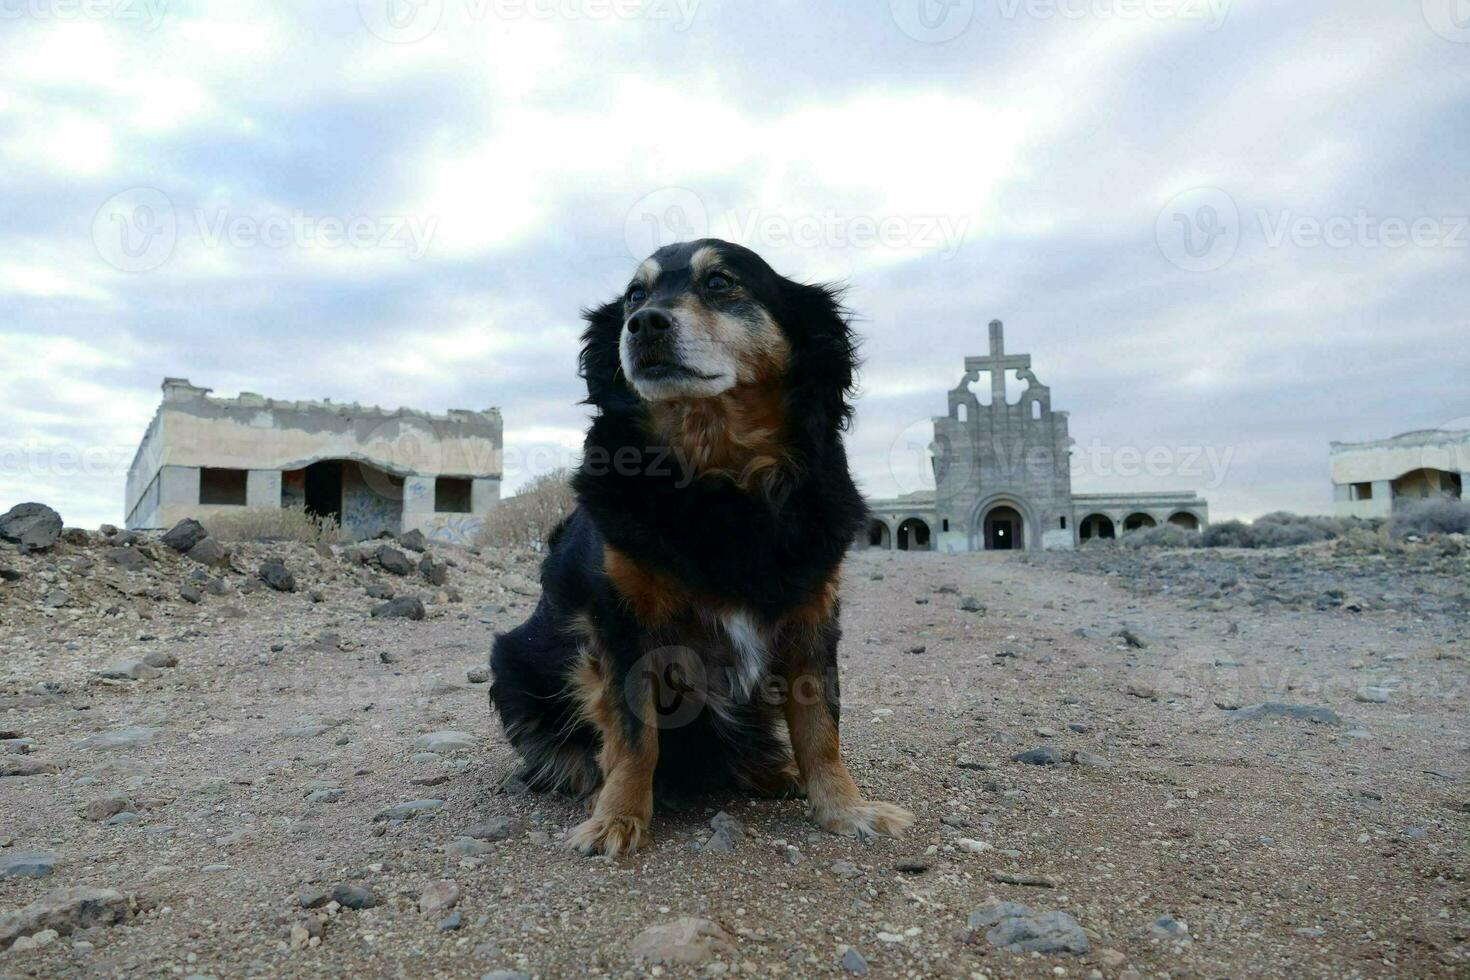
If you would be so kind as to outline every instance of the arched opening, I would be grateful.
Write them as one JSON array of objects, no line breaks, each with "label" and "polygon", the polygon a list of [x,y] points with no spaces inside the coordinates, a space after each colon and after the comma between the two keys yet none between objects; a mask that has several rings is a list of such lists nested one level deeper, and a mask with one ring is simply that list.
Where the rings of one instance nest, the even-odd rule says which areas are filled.
[{"label": "arched opening", "polygon": [[1079,526],[1079,533],[1081,541],[1114,539],[1116,535],[1116,529],[1113,521],[1104,514],[1091,514],[1084,519]]},{"label": "arched opening", "polygon": [[282,471],[281,506],[301,506],[310,514],[335,520],[346,535],[358,540],[365,540],[387,532],[397,534],[402,530],[403,478],[369,464],[353,460],[329,459],[314,462],[300,469]]},{"label": "arched opening", "polygon": [[1442,496],[1460,499],[1463,494],[1463,484],[1460,474],[1436,469],[1425,468],[1409,471],[1391,482],[1392,496],[1395,501],[1424,499]]},{"label": "arched opening", "polygon": [[1024,521],[1021,514],[1014,508],[1008,505],[998,505],[986,513],[983,523],[984,545],[985,550],[1021,550],[1025,548]]},{"label": "arched opening", "polygon": [[1190,531],[1198,531],[1200,527],[1200,522],[1197,516],[1192,513],[1181,511],[1170,516],[1168,520],[1169,524]]},{"label": "arched opening", "polygon": [[1148,528],[1157,526],[1157,522],[1151,515],[1140,512],[1126,516],[1124,523],[1124,532],[1130,532],[1144,528]]},{"label": "arched opening", "polygon": [[889,529],[885,523],[875,520],[870,523],[867,534],[867,541],[870,548],[890,549],[891,545]]},{"label": "arched opening", "polygon": [[927,551],[931,549],[931,538],[929,526],[923,521],[917,518],[908,518],[899,524],[897,530],[897,546],[899,550]]},{"label": "arched opening", "polygon": [[1041,420],[1042,416],[1042,407],[1040,402],[1034,400],[1030,403],[1031,417],[1034,420]]}]

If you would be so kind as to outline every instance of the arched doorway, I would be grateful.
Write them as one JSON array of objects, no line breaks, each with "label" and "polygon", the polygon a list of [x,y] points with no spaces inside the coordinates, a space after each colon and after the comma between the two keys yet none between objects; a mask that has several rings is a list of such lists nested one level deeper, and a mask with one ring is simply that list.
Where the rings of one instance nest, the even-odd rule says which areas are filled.
[{"label": "arched doorway", "polygon": [[1197,516],[1192,513],[1182,511],[1172,515],[1168,520],[1169,524],[1185,530],[1194,531],[1198,531],[1200,527],[1200,522]]},{"label": "arched doorway", "polygon": [[1104,514],[1092,514],[1083,519],[1079,527],[1080,540],[1086,541],[1095,539],[1102,540],[1114,539],[1116,535],[1116,529],[1113,521]]},{"label": "arched doorway", "polygon": [[870,548],[890,549],[891,545],[889,529],[885,523],[881,521],[875,520],[870,523],[867,534],[867,541]]},{"label": "arched doorway", "polygon": [[984,546],[986,550],[1023,550],[1025,545],[1024,520],[1018,510],[1008,505],[998,505],[986,513],[983,523]]},{"label": "arched doorway", "polygon": [[1409,471],[1391,482],[1393,500],[1403,499],[1408,500],[1429,498],[1442,496],[1461,499],[1463,492],[1463,484],[1460,474],[1436,469],[1425,468]]},{"label": "arched doorway", "polygon": [[919,518],[908,518],[899,524],[897,530],[897,546],[899,550],[905,550],[926,551],[931,549],[931,534],[928,525]]},{"label": "arched doorway", "polygon": [[1157,526],[1157,522],[1150,514],[1140,512],[1126,516],[1124,523],[1124,532],[1128,532]]}]

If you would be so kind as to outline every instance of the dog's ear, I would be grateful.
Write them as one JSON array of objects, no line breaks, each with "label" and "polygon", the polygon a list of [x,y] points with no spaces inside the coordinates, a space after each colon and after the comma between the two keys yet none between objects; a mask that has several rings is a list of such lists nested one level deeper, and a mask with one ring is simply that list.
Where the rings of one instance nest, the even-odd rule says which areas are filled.
[{"label": "dog's ear", "polygon": [[604,410],[619,408],[636,402],[636,397],[624,380],[621,369],[619,345],[623,323],[623,302],[619,299],[594,309],[584,309],[582,315],[587,324],[582,336],[583,346],[579,357],[580,373],[587,386],[588,396],[585,402]]},{"label": "dog's ear", "polygon": [[858,365],[857,342],[850,324],[850,315],[842,304],[843,287],[831,284],[804,284],[791,282],[787,286],[783,325],[794,350],[790,375],[794,397],[804,431],[819,446],[832,438],[850,422],[853,412],[850,400],[855,390],[855,376]]}]

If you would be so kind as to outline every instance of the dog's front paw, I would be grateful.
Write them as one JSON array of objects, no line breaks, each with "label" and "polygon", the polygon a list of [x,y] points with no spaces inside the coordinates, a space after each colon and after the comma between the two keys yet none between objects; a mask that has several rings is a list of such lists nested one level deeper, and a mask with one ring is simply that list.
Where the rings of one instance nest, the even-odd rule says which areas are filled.
[{"label": "dog's front paw", "polygon": [[568,846],[586,855],[601,854],[611,857],[635,851],[648,837],[647,821],[639,817],[622,815],[595,816],[572,829],[567,842]]},{"label": "dog's front paw", "polygon": [[862,838],[873,836],[900,837],[913,822],[913,815],[902,808],[886,802],[860,801],[825,811],[817,811],[814,815],[820,826],[831,833]]}]

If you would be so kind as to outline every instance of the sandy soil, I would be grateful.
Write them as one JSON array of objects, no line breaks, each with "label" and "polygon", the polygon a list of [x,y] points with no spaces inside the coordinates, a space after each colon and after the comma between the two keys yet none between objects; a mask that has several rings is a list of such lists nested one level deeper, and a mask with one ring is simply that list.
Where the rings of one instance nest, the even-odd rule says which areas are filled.
[{"label": "sandy soil", "polygon": [[[199,567],[154,542],[136,571],[113,564],[98,537],[37,556],[0,555],[22,578],[0,584],[0,726],[7,741],[0,771],[43,770],[0,780],[0,914],[20,909],[62,886],[116,888],[125,901],[121,924],[30,937],[0,956],[0,975],[319,975],[478,976],[500,970],[540,977],[596,975],[906,976],[1470,976],[1470,810],[1466,625],[1439,605],[1239,602],[1240,583],[1170,594],[1168,581],[1219,555],[1170,558],[1140,586],[1116,565],[1163,560],[1119,551],[1105,561],[859,552],[850,560],[844,591],[844,746],[853,774],[869,795],[911,807],[918,820],[906,840],[855,841],[823,834],[804,820],[802,802],[718,798],[656,817],[652,846],[620,861],[577,857],[558,841],[585,812],[580,802],[502,790],[516,763],[470,671],[483,665],[491,632],[515,624],[535,602],[533,558],[453,552],[444,587],[294,544],[242,546],[195,605],[177,596]],[[1071,915],[1085,932],[1087,953],[1020,954],[998,949],[968,917],[1002,900]],[[367,585],[424,598],[426,620],[371,619]],[[711,920],[712,934],[674,951],[639,933],[686,916]],[[1329,708],[1338,723],[1233,713],[1261,701]],[[299,589],[285,594],[250,584],[265,558],[283,558]],[[102,679],[100,667],[151,653],[164,664],[139,681]],[[719,810],[745,826],[728,851],[703,847]],[[327,900],[337,884],[361,886],[378,904],[354,911]],[[412,820],[375,820],[388,807],[414,800],[443,801]],[[647,948],[688,955],[684,966],[634,958]],[[1011,761],[1016,753],[1052,747],[1053,766]],[[433,892],[458,904],[420,911],[426,885],[448,879]],[[15,876],[39,862],[50,874]],[[1317,569],[1307,551],[1288,560]]]}]

